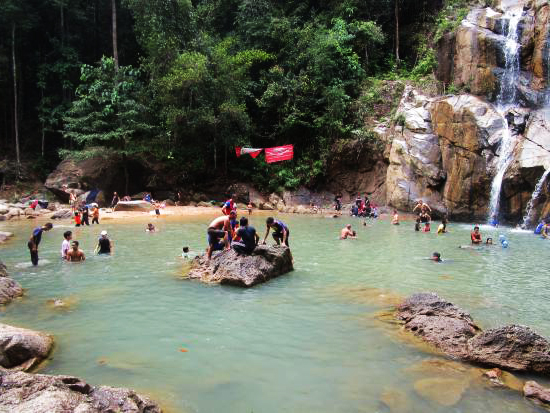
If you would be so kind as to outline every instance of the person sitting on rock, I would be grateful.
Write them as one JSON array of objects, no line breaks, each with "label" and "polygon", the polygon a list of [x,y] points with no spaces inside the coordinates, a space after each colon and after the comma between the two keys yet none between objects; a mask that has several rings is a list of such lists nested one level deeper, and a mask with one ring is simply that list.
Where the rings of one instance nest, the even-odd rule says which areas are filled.
[{"label": "person sitting on rock", "polygon": [[421,199],[417,201],[417,203],[413,209],[413,213],[414,212],[418,209],[420,213],[427,213],[429,210],[430,212],[432,211],[428,204],[423,202]]},{"label": "person sitting on rock", "polygon": [[236,232],[235,238],[239,237],[241,241],[234,241],[232,244],[232,248],[239,254],[250,254],[253,252],[259,241],[259,236],[258,236],[254,227],[248,225],[248,219],[245,217],[241,217],[239,223],[240,226]]},{"label": "person sitting on rock", "polygon": [[263,243],[264,245],[266,242],[266,240],[271,228],[273,228],[274,231],[272,236],[278,245],[283,244],[289,247],[289,240],[288,242],[289,234],[289,229],[282,221],[276,220],[272,217],[268,217],[266,220],[266,224],[267,228]]},{"label": "person sitting on rock", "polygon": [[222,216],[215,219],[211,222],[207,230],[208,238],[208,245],[207,254],[208,260],[210,260],[213,252],[225,249],[229,249],[229,237],[232,230],[230,220],[236,218],[236,212],[232,210],[228,216]]},{"label": "person sitting on rock", "polygon": [[79,242],[75,240],[71,242],[71,249],[67,252],[66,257],[67,261],[74,262],[84,261],[85,260],[85,256],[84,252],[80,249],[79,248]]},{"label": "person sitting on rock", "polygon": [[341,234],[340,239],[343,240],[348,238],[357,238],[355,237],[355,233],[351,228],[351,224],[347,224],[341,231]]},{"label": "person sitting on rock", "polygon": [[475,245],[478,245],[482,243],[482,237],[478,226],[476,226],[475,225],[474,230],[471,234],[471,243]]}]

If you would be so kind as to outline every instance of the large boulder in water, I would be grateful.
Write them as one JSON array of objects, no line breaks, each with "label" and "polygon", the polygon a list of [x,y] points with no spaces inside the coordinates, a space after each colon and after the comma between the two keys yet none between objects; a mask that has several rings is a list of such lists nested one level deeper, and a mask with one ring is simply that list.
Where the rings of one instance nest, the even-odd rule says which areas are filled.
[{"label": "large boulder in water", "polygon": [[198,279],[207,283],[214,283],[227,284],[245,287],[250,287],[267,281],[278,276],[289,272],[293,270],[292,256],[289,248],[285,246],[274,246],[258,245],[251,255],[239,255],[233,249],[225,251],[214,252],[209,263],[206,254],[200,257],[196,257],[189,273],[188,277],[192,279]]},{"label": "large boulder in water", "polygon": [[449,355],[464,359],[468,357],[468,340],[481,330],[474,322],[470,315],[453,304],[442,299],[436,293],[419,293],[409,297],[398,307],[397,318],[405,322],[404,328],[432,344],[440,350]]},{"label": "large boulder in water", "polygon": [[4,324],[0,324],[0,366],[6,369],[19,370],[27,371],[35,367],[48,356],[53,346],[53,337],[47,334],[27,329],[15,327]]},{"label": "large boulder in water", "polygon": [[74,376],[55,376],[17,372],[0,371],[0,411],[41,413],[60,412],[103,413],[119,412],[124,413],[162,413],[161,409],[155,402],[129,389],[103,386],[94,387]]},{"label": "large boulder in water", "polygon": [[515,325],[511,325],[498,328],[491,329],[477,335],[469,341],[469,359],[474,362],[477,362],[506,369],[521,371],[531,371],[546,374],[550,374],[550,342],[545,338],[539,335],[528,327]]},{"label": "large boulder in water", "polygon": [[512,325],[488,330],[484,332],[476,325],[469,314],[433,293],[419,293],[407,298],[397,309],[396,317],[405,322],[404,328],[431,344],[449,356],[487,366],[513,370],[546,374],[550,374],[550,342],[527,327]]},{"label": "large boulder in water", "polygon": [[121,201],[115,206],[114,211],[128,211],[147,212],[153,210],[153,207],[151,203],[144,201]]}]

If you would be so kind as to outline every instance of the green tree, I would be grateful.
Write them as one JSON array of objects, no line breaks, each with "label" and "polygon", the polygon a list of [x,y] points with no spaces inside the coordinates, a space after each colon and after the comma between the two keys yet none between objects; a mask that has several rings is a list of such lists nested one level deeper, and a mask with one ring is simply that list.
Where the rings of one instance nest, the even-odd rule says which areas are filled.
[{"label": "green tree", "polygon": [[[121,66],[117,69],[113,58],[103,57],[97,66],[83,65],[81,69],[81,82],[76,92],[77,99],[73,103],[64,120],[63,136],[74,141],[77,149],[60,151],[61,157],[72,157],[85,158],[95,156],[107,156],[119,155],[125,164],[129,156],[138,156],[147,153],[154,145],[152,137],[153,127],[149,121],[150,117],[147,108],[144,104],[143,87],[138,70],[130,66]],[[128,174],[126,168],[126,192],[128,187]]]}]

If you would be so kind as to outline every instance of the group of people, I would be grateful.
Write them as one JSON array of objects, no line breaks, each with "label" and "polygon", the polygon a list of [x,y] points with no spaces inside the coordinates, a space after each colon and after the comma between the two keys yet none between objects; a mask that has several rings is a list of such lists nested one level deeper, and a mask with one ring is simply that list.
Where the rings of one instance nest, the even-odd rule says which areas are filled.
[{"label": "group of people", "polygon": [[[226,249],[232,248],[239,254],[249,254],[253,252],[260,240],[255,228],[249,224],[248,218],[243,216],[237,222],[237,207],[231,196],[222,206],[222,215],[214,219],[209,225],[207,229],[208,246],[207,251],[207,256],[210,261],[213,252]],[[289,231],[288,226],[281,221],[269,216],[266,220],[266,232],[262,243],[265,244],[270,231],[274,230],[272,235],[278,246],[282,244],[289,247]],[[252,206],[249,202],[248,209],[250,215]]]},{"label": "group of people", "polygon": [[[64,239],[61,246],[61,258],[66,261],[72,262],[79,261],[84,261],[86,258],[84,252],[80,249],[80,245],[78,241],[72,239],[72,231],[67,231],[63,233]],[[31,262],[34,266],[38,265],[39,260],[38,251],[38,247],[41,241],[43,233],[53,229],[53,223],[47,223],[42,226],[34,229],[28,242],[28,246],[31,258]],[[108,237],[107,231],[102,230],[95,249],[96,254],[111,254],[113,247],[113,243]]]},{"label": "group of people", "polygon": [[[376,204],[370,202],[367,194],[365,194],[364,200],[359,193],[351,207],[350,214],[351,216],[368,218],[366,217],[374,218],[378,218],[378,209]],[[336,201],[336,208],[338,211],[341,206],[341,201],[337,196]]]},{"label": "group of people", "polygon": [[540,222],[537,226],[534,231],[534,234],[539,235],[540,235],[545,239],[550,239],[550,223],[545,219],[544,219],[540,221]]},{"label": "group of people", "polygon": [[92,220],[92,224],[99,224],[99,209],[98,204],[94,203],[90,205],[85,205],[78,209],[74,210],[74,221],[76,227],[85,226],[83,225],[90,226],[89,219],[91,214]]}]

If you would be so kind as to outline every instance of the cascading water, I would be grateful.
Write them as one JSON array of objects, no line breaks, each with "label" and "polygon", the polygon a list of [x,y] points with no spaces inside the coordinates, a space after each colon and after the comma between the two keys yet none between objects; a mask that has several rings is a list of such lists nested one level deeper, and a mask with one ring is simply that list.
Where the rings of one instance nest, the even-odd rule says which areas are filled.
[{"label": "cascading water", "polygon": [[549,173],[550,173],[550,169],[546,169],[542,176],[537,183],[534,190],[530,200],[527,205],[524,218],[523,219],[523,226],[527,228],[531,223],[531,212],[534,205],[535,200],[539,197],[543,185]]},{"label": "cascading water", "polygon": [[497,109],[503,118],[504,126],[503,133],[501,138],[500,151],[497,167],[497,172],[492,180],[489,209],[489,223],[497,223],[498,219],[500,195],[503,178],[505,173],[513,159],[513,151],[515,147],[515,139],[509,129],[508,121],[504,115],[507,109],[516,104],[516,85],[519,79],[520,69],[520,45],[518,41],[518,26],[522,16],[523,11],[522,7],[516,7],[506,11],[504,17],[507,22],[506,33],[506,40],[504,44],[505,64],[505,70],[502,76],[500,84],[500,91],[497,97]]}]

